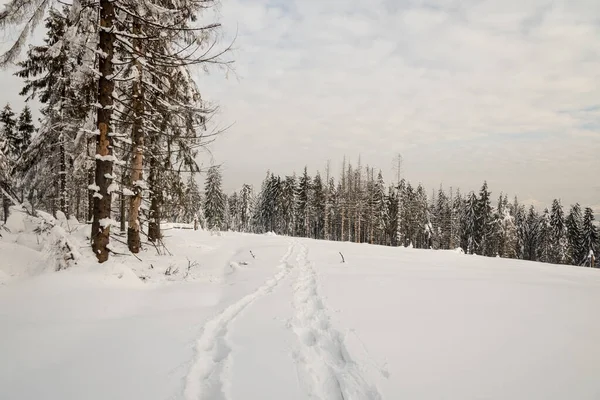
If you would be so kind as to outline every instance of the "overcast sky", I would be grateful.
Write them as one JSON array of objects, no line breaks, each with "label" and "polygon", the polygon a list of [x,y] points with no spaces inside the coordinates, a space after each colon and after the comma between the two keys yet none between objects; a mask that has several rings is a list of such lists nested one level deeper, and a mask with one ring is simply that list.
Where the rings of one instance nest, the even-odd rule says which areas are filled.
[{"label": "overcast sky", "polygon": [[[308,166],[310,171],[323,170],[328,158],[336,168],[345,156],[382,169],[388,181],[393,177],[392,160],[398,152],[404,157],[403,176],[415,184],[421,181],[430,191],[440,185],[458,187],[465,191],[479,188],[486,179],[495,197],[502,190],[525,201],[546,204],[558,196],[567,204],[577,201],[600,210],[600,0],[435,0],[428,1],[380,0],[224,0],[219,11],[224,30],[224,44],[237,32],[234,53],[236,75],[215,71],[199,79],[203,96],[221,106],[216,121],[220,126],[234,124],[211,148],[215,162],[224,164],[224,185],[229,192],[245,182],[259,185],[268,169],[283,175]],[[18,85],[7,78],[0,94],[0,101],[14,100]],[[208,155],[201,160],[210,163]]]}]

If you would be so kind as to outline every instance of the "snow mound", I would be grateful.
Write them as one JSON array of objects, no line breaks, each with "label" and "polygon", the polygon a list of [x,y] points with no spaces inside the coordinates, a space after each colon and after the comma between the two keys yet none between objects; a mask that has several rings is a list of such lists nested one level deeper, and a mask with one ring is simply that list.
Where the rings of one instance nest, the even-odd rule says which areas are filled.
[{"label": "snow mound", "polygon": [[10,213],[8,218],[4,226],[7,229],[13,234],[20,233],[24,232],[26,230],[26,226],[25,222],[27,215],[23,209],[19,207],[11,207]]},{"label": "snow mound", "polygon": [[452,251],[456,252],[454,253],[461,254],[465,254],[464,250],[462,248],[458,247]]}]

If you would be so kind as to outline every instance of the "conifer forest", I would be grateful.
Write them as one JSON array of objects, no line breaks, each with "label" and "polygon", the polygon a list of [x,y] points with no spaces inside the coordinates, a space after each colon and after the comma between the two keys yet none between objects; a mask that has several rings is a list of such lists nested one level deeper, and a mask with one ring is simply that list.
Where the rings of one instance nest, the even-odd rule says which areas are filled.
[{"label": "conifer forest", "polygon": [[[220,24],[201,21],[202,14],[216,5],[210,0],[157,1],[153,0],[79,0],[67,5],[47,0],[11,0],[0,18],[0,26],[22,28],[18,38],[0,60],[3,65],[17,64],[16,75],[22,79],[21,97],[41,103],[39,122],[34,121],[29,105],[18,111],[6,103],[0,114],[0,186],[2,190],[2,218],[6,221],[12,205],[22,204],[31,214],[41,209],[54,215],[60,213],[90,223],[90,245],[100,263],[109,259],[111,240],[125,242],[134,255],[146,244],[160,245],[162,222],[198,223],[205,230],[276,234],[325,240],[432,249],[460,249],[468,254],[590,267],[593,253],[600,251],[600,237],[592,209],[578,204],[563,204],[557,197],[549,208],[535,209],[483,183],[478,192],[464,192],[457,188],[428,188],[400,177],[387,181],[377,167],[338,160],[340,173],[333,177],[328,164],[324,171],[287,171],[283,176],[268,170],[260,188],[247,183],[233,193],[224,193],[220,166],[200,167],[199,152],[220,135],[208,126],[217,108],[205,101],[193,76],[193,71],[231,67],[230,46],[219,43]],[[25,47],[28,36],[35,27],[44,29],[43,44]]]}]

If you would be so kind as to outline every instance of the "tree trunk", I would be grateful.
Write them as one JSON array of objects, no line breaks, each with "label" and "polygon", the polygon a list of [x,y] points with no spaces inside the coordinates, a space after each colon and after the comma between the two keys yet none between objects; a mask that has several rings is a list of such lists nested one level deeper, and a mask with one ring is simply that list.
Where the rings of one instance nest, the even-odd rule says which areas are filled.
[{"label": "tree trunk", "polygon": [[2,203],[4,215],[4,222],[6,222],[8,218],[9,214],[10,202],[9,198],[3,195],[2,196]]},{"label": "tree trunk", "polygon": [[342,206],[341,211],[341,228],[340,235],[341,233],[340,240],[340,241],[344,242],[344,228],[345,222],[344,213],[344,209]]},{"label": "tree trunk", "polygon": [[59,148],[59,158],[60,156],[59,165],[59,208],[62,213],[68,218],[68,197],[66,181],[67,174],[66,165],[65,142],[65,137],[61,134],[59,138],[60,143]]},{"label": "tree trunk", "polygon": [[[133,84],[133,91],[132,106],[133,112],[132,137],[133,153],[130,183],[134,186],[134,194],[130,199],[128,218],[127,241],[129,250],[134,254],[139,253],[141,245],[139,218],[143,187],[141,183],[143,176],[143,152],[144,140],[143,127],[144,97],[141,83],[142,81],[142,70],[139,61],[136,61],[134,66],[137,70],[137,76]],[[133,28],[134,35],[139,35],[141,31],[140,22],[135,20]],[[140,51],[139,39],[134,40],[134,49]]]},{"label": "tree trunk", "polygon": [[105,262],[108,258],[108,247],[110,236],[111,196],[108,192],[108,187],[112,183],[113,159],[112,154],[111,123],[113,100],[114,83],[111,76],[113,72],[114,40],[113,26],[114,16],[114,3],[110,0],[100,0],[99,63],[99,71],[101,75],[99,79],[98,90],[98,101],[100,106],[97,113],[97,122],[98,134],[96,142],[95,181],[98,190],[93,199],[93,220],[91,232],[92,248],[99,262]]},{"label": "tree trunk", "polygon": [[[162,203],[162,195],[159,187],[158,187],[158,171],[159,165],[155,157],[151,156],[150,159],[149,184],[150,190],[150,207],[148,231],[148,239],[152,242],[156,242],[161,239],[160,224],[161,215],[160,214],[160,210]],[[154,150],[154,140],[151,140],[152,150]]]}]

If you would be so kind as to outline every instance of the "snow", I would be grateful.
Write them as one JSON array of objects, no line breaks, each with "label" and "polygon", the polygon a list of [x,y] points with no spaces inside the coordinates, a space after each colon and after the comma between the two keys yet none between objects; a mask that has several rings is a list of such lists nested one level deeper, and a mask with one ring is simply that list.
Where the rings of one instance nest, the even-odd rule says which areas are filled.
[{"label": "snow", "polygon": [[102,218],[104,219],[100,219],[99,223],[101,227],[106,228],[104,227],[113,226],[119,226],[119,223],[115,220],[111,218]]},{"label": "snow", "polygon": [[[600,297],[600,270],[466,255],[456,251],[420,250],[226,232],[216,236],[183,223],[165,225],[165,243],[171,255],[160,255],[149,245],[136,258],[126,255],[112,256],[107,263],[97,265],[86,241],[90,226],[44,214],[37,219],[22,213],[11,222],[20,229],[0,237],[0,391],[6,399],[238,399],[249,400],[282,399],[360,400],[371,399],[598,399],[600,394],[598,371],[600,324],[596,310]],[[65,253],[56,251],[65,240],[74,248],[74,263],[57,273],[52,263]],[[118,254],[127,254],[125,246],[114,239],[110,244]],[[35,234],[32,227],[46,224],[53,227]],[[340,263],[340,251],[347,262]]]}]

